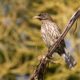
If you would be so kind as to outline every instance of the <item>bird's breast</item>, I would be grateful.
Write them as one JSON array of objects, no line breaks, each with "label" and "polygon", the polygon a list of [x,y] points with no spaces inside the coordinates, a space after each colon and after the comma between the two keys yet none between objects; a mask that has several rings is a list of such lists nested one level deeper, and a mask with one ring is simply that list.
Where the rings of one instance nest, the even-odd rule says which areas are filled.
[{"label": "bird's breast", "polygon": [[49,46],[49,47],[54,44],[57,39],[60,35],[60,33],[58,29],[58,26],[53,23],[49,22],[44,22],[41,27],[41,29],[42,37],[47,46]]}]

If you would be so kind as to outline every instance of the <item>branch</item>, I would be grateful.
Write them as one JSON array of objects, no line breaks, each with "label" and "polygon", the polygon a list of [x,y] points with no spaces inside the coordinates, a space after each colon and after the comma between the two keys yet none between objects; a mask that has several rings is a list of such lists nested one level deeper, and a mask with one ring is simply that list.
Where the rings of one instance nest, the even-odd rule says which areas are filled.
[{"label": "branch", "polygon": [[80,7],[73,15],[65,27],[65,28],[61,35],[55,43],[51,49],[50,52],[49,52],[44,56],[45,57],[41,59],[40,62],[37,67],[30,79],[31,80],[35,80],[35,78],[38,78],[38,80],[43,80],[44,75],[43,77],[43,75],[46,69],[46,65],[47,65],[49,61],[48,62],[48,58],[51,58],[56,48],[56,46],[57,48],[60,43],[64,38],[74,23],[78,18],[79,16],[80,18]]}]

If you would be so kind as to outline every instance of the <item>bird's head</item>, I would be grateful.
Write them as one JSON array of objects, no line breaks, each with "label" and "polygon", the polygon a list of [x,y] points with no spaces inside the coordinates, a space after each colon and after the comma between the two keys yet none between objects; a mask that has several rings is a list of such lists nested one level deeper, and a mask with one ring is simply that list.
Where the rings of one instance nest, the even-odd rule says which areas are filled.
[{"label": "bird's head", "polygon": [[40,20],[50,20],[51,18],[48,13],[41,13],[38,15],[33,17]]}]

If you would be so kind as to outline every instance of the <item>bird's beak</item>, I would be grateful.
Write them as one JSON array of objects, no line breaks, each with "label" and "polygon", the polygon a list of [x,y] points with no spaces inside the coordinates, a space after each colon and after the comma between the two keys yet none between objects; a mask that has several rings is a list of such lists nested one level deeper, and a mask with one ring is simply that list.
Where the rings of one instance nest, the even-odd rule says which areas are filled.
[{"label": "bird's beak", "polygon": [[34,16],[33,18],[37,19],[41,18],[39,16]]}]

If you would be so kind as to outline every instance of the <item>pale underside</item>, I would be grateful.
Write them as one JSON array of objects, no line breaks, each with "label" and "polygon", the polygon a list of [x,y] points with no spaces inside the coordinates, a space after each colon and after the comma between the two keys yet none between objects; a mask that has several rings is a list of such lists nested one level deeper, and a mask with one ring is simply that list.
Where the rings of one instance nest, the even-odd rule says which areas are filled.
[{"label": "pale underside", "polygon": [[49,47],[51,47],[55,42],[57,40],[61,33],[59,28],[56,24],[51,21],[45,20],[47,21],[42,21],[41,31],[43,40],[44,40],[45,44]]}]

